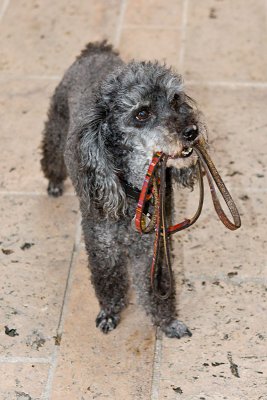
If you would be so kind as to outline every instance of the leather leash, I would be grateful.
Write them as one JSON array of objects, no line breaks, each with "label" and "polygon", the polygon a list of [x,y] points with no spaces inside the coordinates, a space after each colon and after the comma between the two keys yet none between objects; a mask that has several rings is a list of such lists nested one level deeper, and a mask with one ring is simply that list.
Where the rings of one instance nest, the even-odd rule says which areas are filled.
[{"label": "leather leash", "polygon": [[[169,156],[161,152],[155,153],[149,166],[140,195],[135,216],[135,226],[139,233],[144,234],[148,234],[155,230],[155,236],[153,250],[153,257],[150,272],[150,277],[152,289],[155,294],[159,299],[163,300],[170,297],[173,289],[173,281],[171,264],[170,259],[170,250],[169,239],[170,235],[187,228],[194,224],[200,216],[202,210],[204,198],[204,194],[203,175],[201,165],[202,164],[207,176],[215,209],[220,219],[227,228],[233,230],[241,226],[240,216],[234,202],[221,178],[210,157],[202,144],[198,142],[194,146],[194,150],[198,156],[197,167],[197,171],[199,186],[199,200],[198,207],[194,215],[191,219],[186,218],[184,221],[172,226],[167,227],[167,222],[165,205],[166,187],[166,167]],[[233,223],[228,219],[223,210],[218,199],[212,179],[213,178],[233,218]],[[162,263],[159,263],[162,247],[162,243],[165,261],[168,285],[165,291],[161,288],[163,270]],[[154,209],[150,220],[144,212],[148,204],[153,198],[153,205]],[[165,276],[164,280],[166,284]]]},{"label": "leather leash", "polygon": [[[238,229],[241,225],[241,221],[239,213],[235,204],[231,196],[218,172],[208,153],[203,145],[199,142],[197,142],[194,147],[194,149],[198,156],[205,170],[207,177],[210,189],[215,210],[221,221],[228,229],[233,230]],[[213,180],[218,188],[233,218],[233,222],[230,221],[224,212],[222,208],[219,200],[217,196]]]}]

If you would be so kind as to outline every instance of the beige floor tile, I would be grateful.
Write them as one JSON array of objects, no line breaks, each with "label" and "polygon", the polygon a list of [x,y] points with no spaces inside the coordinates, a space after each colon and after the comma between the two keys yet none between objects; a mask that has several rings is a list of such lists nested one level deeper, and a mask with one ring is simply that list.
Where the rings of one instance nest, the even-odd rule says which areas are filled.
[{"label": "beige floor tile", "polygon": [[120,0],[110,0],[108,8],[105,0],[93,1],[84,0],[77,2],[72,0],[67,3],[63,0],[57,1],[26,0],[13,3],[8,7],[0,27],[0,72],[31,75],[40,74],[62,74],[88,41],[102,40],[106,36],[113,42],[115,36],[120,4]]},{"label": "beige floor tile", "polygon": [[180,30],[154,29],[129,29],[123,29],[120,44],[120,48],[121,54],[124,60],[127,61],[134,59],[141,60],[149,60],[153,61],[156,60],[167,63],[169,65],[177,67],[179,62],[179,54],[180,34]]},{"label": "beige floor tile", "polygon": [[235,88],[195,86],[188,86],[188,93],[197,100],[200,109],[203,111],[208,128],[211,146],[210,153],[217,167],[223,178],[229,187],[234,187],[243,190],[245,195],[250,188],[257,189],[266,189],[267,185],[267,155],[266,151],[267,143],[267,116],[265,110],[265,106],[267,93],[267,89],[245,88]]},{"label": "beige floor tile", "polygon": [[[8,5],[0,25],[0,117],[1,121],[0,196],[1,231],[0,250],[1,291],[0,300],[0,398],[4,400],[82,400],[102,399],[169,400],[265,400],[267,391],[266,300],[266,205],[266,87],[223,86],[223,81],[267,81],[265,0],[171,0],[165,3],[161,0],[118,0],[46,1],[36,0],[0,1],[0,7]],[[100,40],[105,37],[119,44],[124,59],[157,59],[175,67],[180,72],[180,61],[182,57],[185,80],[190,81],[189,94],[196,98],[206,117],[210,133],[211,153],[217,167],[236,201],[242,217],[242,228],[236,232],[227,231],[217,219],[207,190],[203,213],[195,226],[175,236],[175,257],[173,264],[177,282],[177,297],[179,316],[193,331],[192,338],[173,340],[160,336],[155,342],[155,330],[150,321],[133,301],[123,314],[121,323],[115,331],[106,336],[95,329],[95,318],[99,308],[90,282],[85,253],[82,249],[69,275],[78,216],[77,200],[72,195],[72,185],[68,182],[66,188],[68,195],[60,199],[49,199],[45,192],[47,184],[40,170],[40,141],[50,96],[63,73],[88,41]],[[177,219],[191,214],[197,192],[176,194]],[[62,333],[60,346],[55,347],[55,336]],[[71,283],[64,298],[67,279]],[[212,86],[210,81],[220,81],[220,85]]]},{"label": "beige floor tile", "polygon": [[95,326],[95,318],[99,310],[97,301],[89,281],[89,273],[87,269],[86,255],[83,252],[75,268],[74,272],[72,289],[69,298],[64,328],[51,399],[56,400],[67,399],[91,399],[95,398],[124,399],[150,399],[150,391],[152,372],[155,330],[151,325],[150,321],[145,318],[143,311],[132,305],[124,312],[122,320],[116,330],[107,335],[103,335]]},{"label": "beige floor tile", "polygon": [[124,21],[125,26],[129,25],[148,26],[169,27],[173,27],[180,28],[181,24],[183,5],[183,0],[168,0],[168,7],[166,7],[166,1],[162,0],[128,0],[127,5]]},{"label": "beige floor tile", "polygon": [[184,67],[184,72],[187,79],[202,80],[214,80],[221,81],[225,80],[250,81],[267,81],[267,71],[266,67],[267,59],[267,51],[265,13],[265,0],[256,1],[252,0],[238,0],[234,1],[228,0],[221,1],[213,0],[197,1],[199,0],[191,0],[189,3],[187,19],[186,40]]},{"label": "beige floor tile", "polygon": [[[8,79],[1,81],[0,106],[1,130],[1,147],[0,168],[1,172],[0,181],[0,191],[14,191],[37,192],[46,192],[47,182],[41,171],[40,163],[41,153],[40,146],[42,138],[42,134],[49,104],[49,100],[57,84],[57,80],[24,80]],[[67,182],[66,187],[66,191],[73,192],[71,185]]]},{"label": "beige floor tile", "polygon": [[178,398],[190,400],[204,399],[227,399],[232,400],[247,399],[265,399],[266,393],[267,360],[266,331],[266,291],[264,286],[251,283],[236,285],[227,284],[223,286],[210,283],[203,285],[199,282],[183,291],[180,301],[180,317],[186,319],[193,333],[192,338],[181,341],[170,341],[164,337],[162,346],[160,374],[159,399],[173,400]]},{"label": "beige floor tile", "polygon": [[[35,364],[24,364],[19,363],[15,364],[0,364],[1,382],[1,400],[41,400],[45,388],[48,372],[49,366],[44,364],[45,365]],[[3,381],[5,383],[3,387],[2,385]]]},{"label": "beige floor tile", "polygon": [[0,13],[1,17],[4,13],[5,7],[5,3],[7,3],[3,0],[1,0],[0,3],[0,11],[1,15]]},{"label": "beige floor tile", "polygon": [[[266,220],[266,193],[250,192],[248,196],[236,191],[232,193],[236,201],[241,217],[242,224],[241,228],[234,232],[227,230],[219,220],[213,207],[207,187],[207,194],[203,212],[195,226],[181,236],[183,243],[183,261],[186,269],[185,274],[186,278],[191,279],[197,279],[201,281],[230,281],[237,282],[249,280],[255,282],[267,282],[266,255],[265,249],[267,240],[265,232]],[[190,209],[192,209],[192,200],[189,199]]]},{"label": "beige floor tile", "polygon": [[[57,200],[41,196],[32,197],[26,196],[0,196],[1,223],[6,228],[2,231],[0,248],[1,282],[1,299],[0,303],[1,319],[1,329],[0,333],[2,353],[5,357],[50,357],[55,342],[54,337],[57,331],[73,249],[77,216],[77,200],[68,196]],[[5,335],[5,325],[9,330],[16,329],[17,335]]]}]

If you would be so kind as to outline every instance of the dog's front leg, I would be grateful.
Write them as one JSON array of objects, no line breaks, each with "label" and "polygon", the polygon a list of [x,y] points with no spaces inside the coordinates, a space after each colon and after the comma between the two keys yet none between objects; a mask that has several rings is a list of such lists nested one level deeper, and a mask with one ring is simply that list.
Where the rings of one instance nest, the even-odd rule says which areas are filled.
[{"label": "dog's front leg", "polygon": [[155,324],[159,326],[166,336],[172,338],[180,338],[184,336],[192,336],[191,332],[185,324],[181,321],[176,318],[177,314],[176,309],[175,293],[173,292],[171,296],[167,299],[162,299],[158,298],[154,292],[150,291],[150,300],[149,298],[150,311]]},{"label": "dog's front leg", "polygon": [[[150,265],[148,265],[148,259],[151,263],[153,255],[153,240],[150,238],[142,236],[138,241],[142,242],[143,251],[136,249],[135,260],[135,264],[139,266],[139,275],[142,276],[141,283],[136,287],[143,287],[143,291],[140,293],[140,297],[148,313],[150,314],[155,325],[160,326],[161,330],[170,338],[180,338],[186,335],[191,336],[191,333],[185,324],[177,319],[175,292],[175,283],[172,271],[170,271],[172,280],[167,271],[165,256],[161,253],[159,261],[159,266],[162,266],[159,281],[160,286],[159,291],[152,289],[150,274]],[[174,219],[174,212],[172,176],[172,169],[167,168],[166,173],[166,199],[165,210],[169,226]],[[168,298],[163,299],[159,294],[164,294],[169,292],[169,289],[171,292]]]},{"label": "dog's front leg", "polygon": [[91,281],[94,287],[96,295],[98,299],[100,307],[100,311],[96,319],[96,325],[103,333],[107,333],[112,330],[115,329],[120,319],[120,313],[127,304],[127,293],[129,285],[127,270],[127,259],[126,248],[124,244],[125,234],[123,225],[118,222],[98,221],[94,221],[83,218],[83,225],[84,237],[89,260],[89,268],[91,272]]},{"label": "dog's front leg", "polygon": [[[160,327],[163,332],[170,338],[180,338],[184,336],[191,336],[191,332],[184,323],[177,319],[175,292],[175,283],[173,279],[172,294],[166,299],[161,299],[151,286],[150,275],[150,264],[148,264],[148,260],[152,258],[151,249],[147,249],[147,252],[143,252],[143,254],[135,257],[135,266],[138,267],[139,273],[133,278],[140,280],[136,284],[140,301],[149,315],[150,315],[154,324]],[[161,289],[162,293],[167,293],[169,286],[169,280],[164,270],[161,277]]]}]

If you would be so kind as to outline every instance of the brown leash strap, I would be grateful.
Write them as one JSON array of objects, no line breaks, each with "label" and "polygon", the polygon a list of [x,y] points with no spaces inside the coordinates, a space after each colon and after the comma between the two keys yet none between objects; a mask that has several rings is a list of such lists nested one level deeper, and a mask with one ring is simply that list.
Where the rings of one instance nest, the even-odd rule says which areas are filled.
[{"label": "brown leash strap", "polygon": [[[201,166],[202,164],[207,176],[215,209],[220,219],[228,229],[235,230],[241,226],[241,222],[239,214],[235,204],[212,161],[204,147],[201,143],[195,143],[194,149],[198,156],[197,167],[197,171],[199,186],[199,200],[198,207],[194,216],[190,219],[186,218],[184,221],[172,226],[167,226],[166,210],[165,206],[166,188],[166,167],[169,156],[159,152],[154,154],[152,161],[148,169],[140,195],[136,211],[135,224],[138,231],[142,234],[146,234],[155,231],[155,238],[154,242],[152,263],[150,272],[151,284],[154,293],[159,299],[164,300],[171,296],[173,288],[173,278],[170,257],[170,247],[169,245],[170,235],[187,228],[191,226],[196,222],[200,215],[202,210],[204,198],[204,193],[203,176]],[[217,196],[213,180],[218,188],[233,218],[234,222],[233,224],[225,214]],[[144,213],[145,206],[153,193],[154,209],[151,219],[146,217]],[[160,258],[161,250],[163,250],[165,264],[160,262]],[[163,281],[166,288],[163,290],[162,286]],[[166,270],[163,271],[164,264]]]},{"label": "brown leash strap", "polygon": [[[162,300],[169,298],[172,292],[173,286],[173,281],[170,257],[170,252],[168,240],[169,240],[168,236],[167,227],[165,202],[166,192],[166,166],[168,158],[166,155],[162,160],[160,168],[160,180],[159,197],[157,203],[157,211],[156,232],[154,244],[154,252],[152,264],[151,269],[151,285],[154,292],[157,297]],[[162,240],[163,244],[165,262],[167,277],[166,277],[168,284],[165,293],[160,286],[160,283],[162,283],[163,265],[159,263],[160,255]]]},{"label": "brown leash strap", "polygon": [[[197,163],[199,190],[200,195],[198,207],[194,216],[190,219],[186,218],[184,221],[172,226],[167,227],[166,211],[165,207],[166,203],[165,199],[166,195],[166,166],[168,159],[167,155],[160,153],[155,153],[146,175],[137,206],[135,220],[135,224],[138,231],[142,234],[150,233],[155,229],[155,236],[151,269],[151,285],[156,296],[161,299],[167,299],[172,294],[173,281],[170,257],[169,240],[169,236],[174,233],[182,230],[194,224],[200,215],[202,210],[204,195],[204,189],[203,180],[200,163]],[[154,211],[150,219],[146,218],[144,211],[147,200],[151,191],[153,192],[154,206]],[[162,277],[164,272],[167,274],[163,279],[168,282],[167,287],[167,291],[163,292],[159,284],[163,282]],[[161,263],[159,263],[161,250],[163,250],[166,271],[164,271]]]},{"label": "brown leash strap", "polygon": [[[216,168],[209,155],[205,149],[200,143],[195,143],[194,149],[198,156],[201,161],[206,173],[211,192],[214,207],[221,221],[228,229],[233,230],[238,229],[241,225],[241,221],[239,213],[235,204],[230,194],[218,172]],[[219,200],[217,196],[213,180],[218,188],[233,218],[233,222],[230,221],[224,212],[222,208]]]},{"label": "brown leash strap", "polygon": [[198,207],[195,214],[194,215],[191,219],[186,219],[182,222],[172,226],[168,227],[168,234],[172,234],[187,228],[191,226],[196,222],[200,215],[203,207],[204,197],[204,192],[203,175],[201,169],[200,161],[198,160],[196,165],[197,169],[197,178],[199,185],[199,200]]}]

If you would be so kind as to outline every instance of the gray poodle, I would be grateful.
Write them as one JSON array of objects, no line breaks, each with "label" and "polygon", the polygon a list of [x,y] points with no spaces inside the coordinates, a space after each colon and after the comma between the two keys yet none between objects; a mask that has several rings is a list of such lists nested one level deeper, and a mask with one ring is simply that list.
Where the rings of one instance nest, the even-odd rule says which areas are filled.
[{"label": "gray poodle", "polygon": [[[63,192],[63,182],[69,174],[79,199],[82,218],[82,225],[91,274],[91,278],[100,306],[100,311],[96,319],[96,324],[104,334],[116,328],[120,318],[121,311],[127,306],[130,281],[136,289],[139,300],[156,325],[169,337],[179,338],[185,335],[191,336],[189,329],[180,321],[176,319],[175,290],[168,299],[162,300],[151,290],[149,272],[153,251],[153,235],[141,235],[132,228],[132,220],[135,214],[138,196],[149,164],[155,151],[160,151],[170,155],[166,176],[167,188],[167,214],[170,219],[173,212],[172,201],[172,190],[173,182],[192,188],[196,179],[196,156],[191,147],[198,136],[206,140],[206,132],[194,102],[184,93],[181,76],[157,62],[131,62],[126,65],[107,42],[89,44],[68,70],[56,89],[52,99],[44,132],[41,164],[45,177],[49,180],[48,193],[52,196],[60,196]],[[163,287],[168,284],[163,275],[162,282]]]}]

